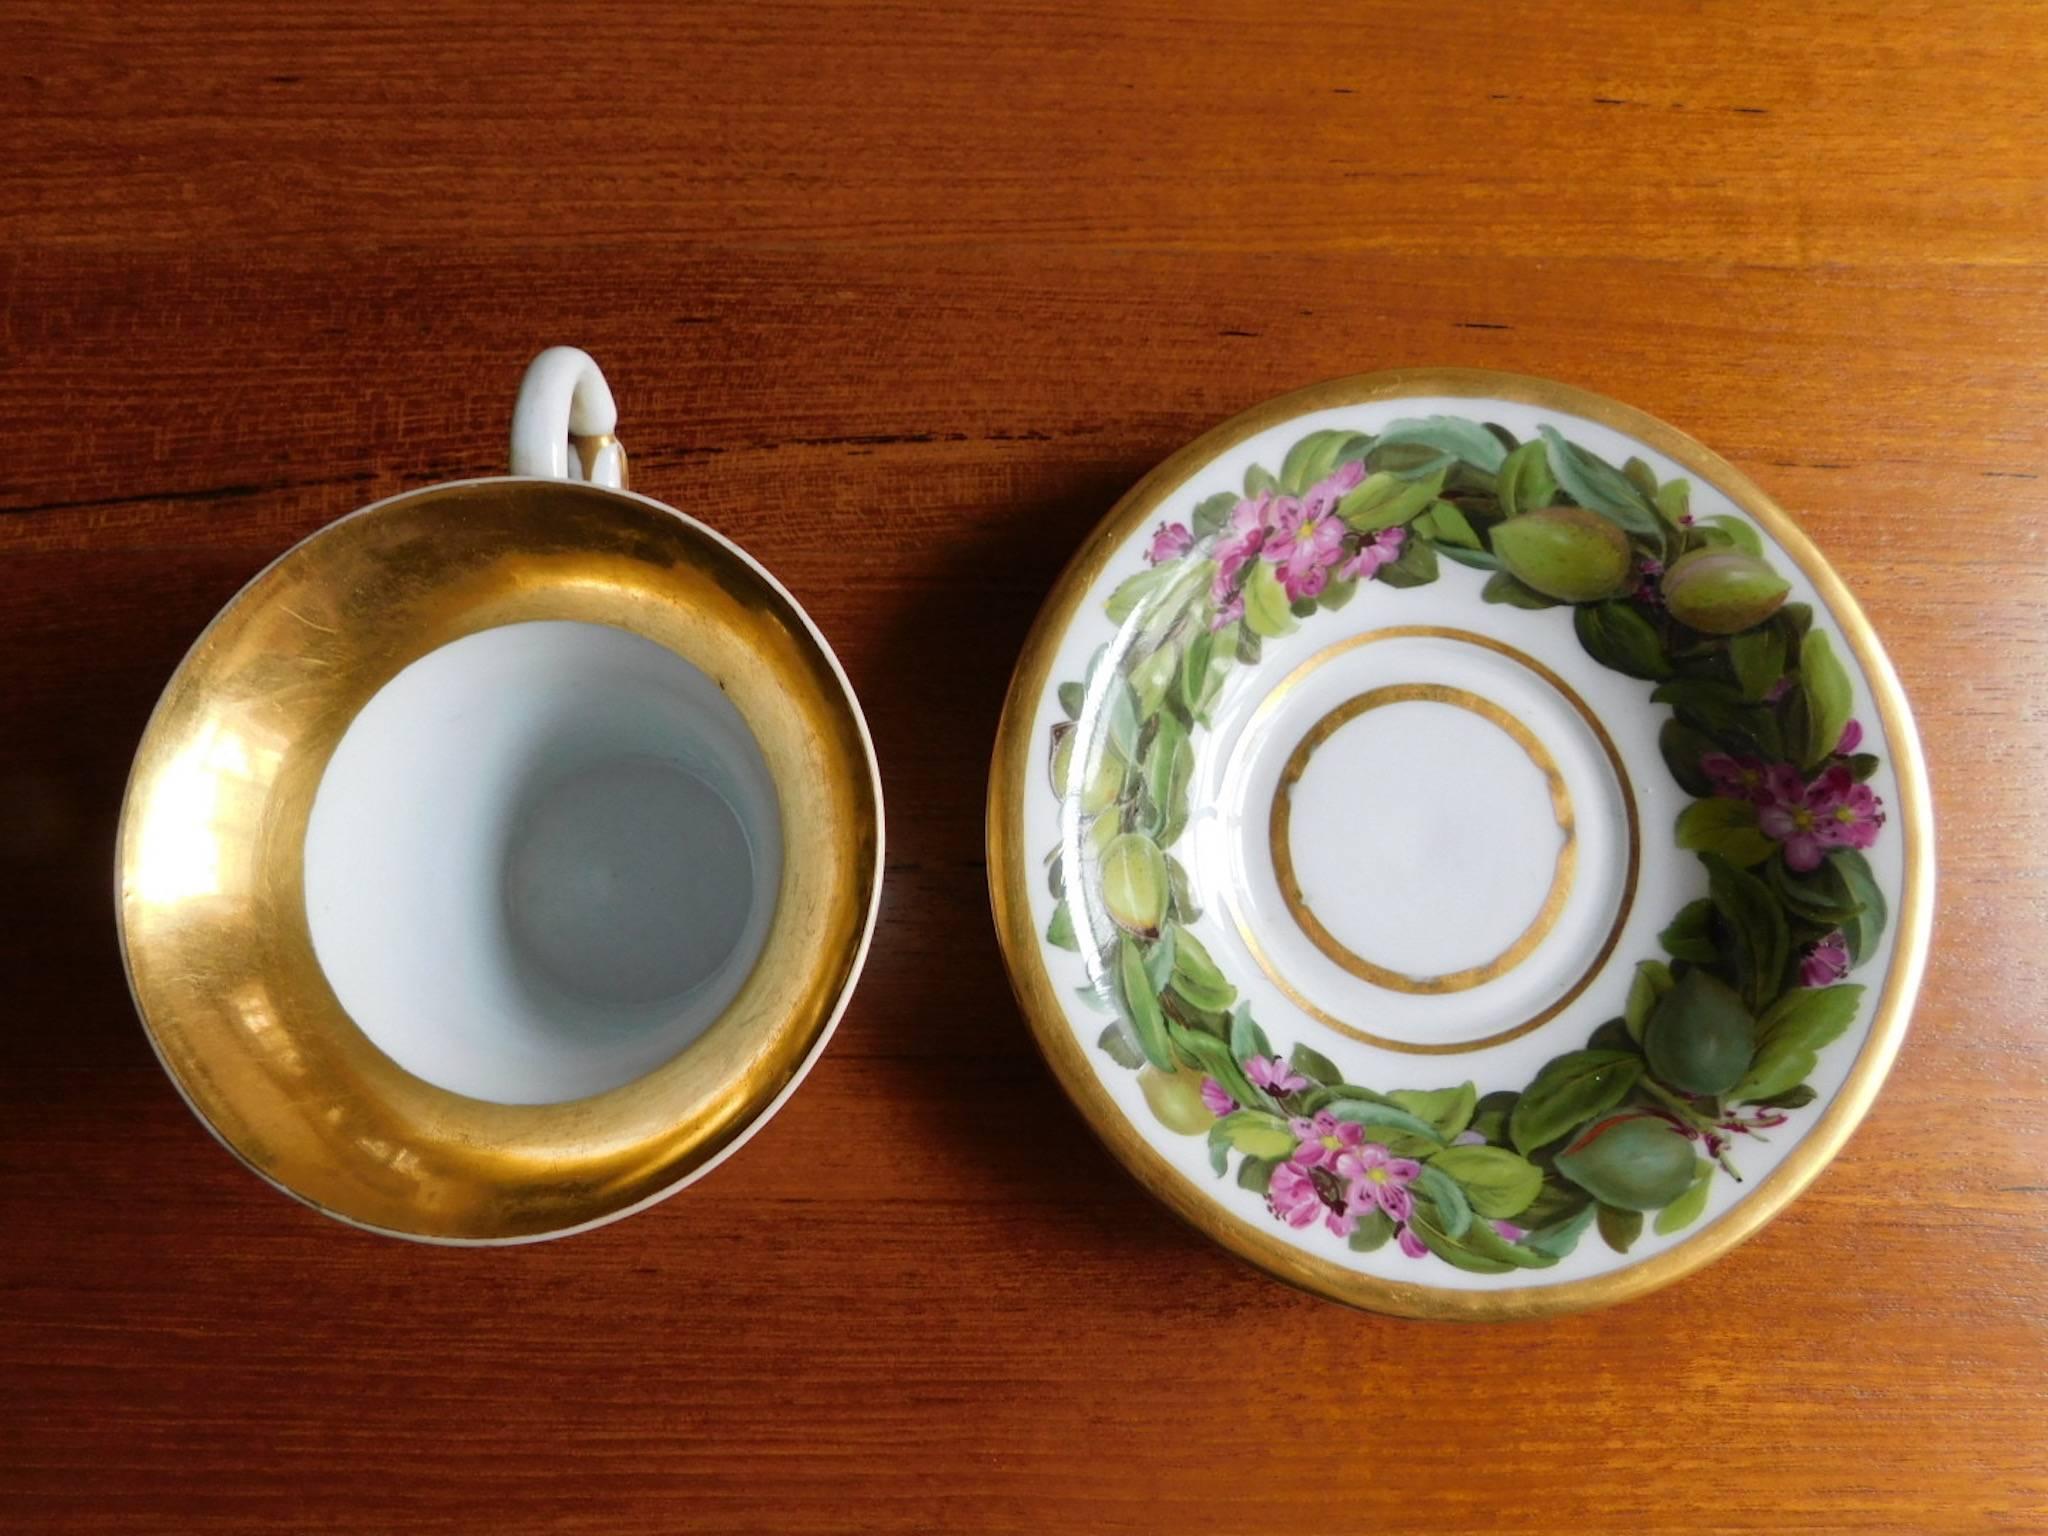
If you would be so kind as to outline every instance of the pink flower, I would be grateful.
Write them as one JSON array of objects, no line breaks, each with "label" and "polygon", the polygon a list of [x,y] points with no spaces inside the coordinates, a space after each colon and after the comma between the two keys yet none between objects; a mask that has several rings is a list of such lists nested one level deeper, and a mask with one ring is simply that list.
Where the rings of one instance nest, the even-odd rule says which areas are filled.
[{"label": "pink flower", "polygon": [[1289,1162],[1275,1167],[1268,1189],[1268,1204],[1274,1215],[1293,1228],[1304,1229],[1321,1219],[1332,1233],[1343,1238],[1357,1227],[1358,1213],[1356,1202],[1336,1177],[1322,1168],[1306,1169]]},{"label": "pink flower", "polygon": [[1262,558],[1277,565],[1279,581],[1290,600],[1298,601],[1315,597],[1326,587],[1330,570],[1341,558],[1345,525],[1327,509],[1314,511],[1298,503],[1289,502],[1276,506],[1272,531],[1261,550]]},{"label": "pink flower", "polygon": [[1365,468],[1363,462],[1354,460],[1342,465],[1306,491],[1301,499],[1304,513],[1314,516],[1333,514],[1341,498],[1365,479]]},{"label": "pink flower", "polygon": [[1182,524],[1162,522],[1155,532],[1147,554],[1148,562],[1155,566],[1181,557],[1192,549],[1194,541],[1190,530]]},{"label": "pink flower", "polygon": [[[1212,591],[1212,597],[1216,603],[1216,610],[1209,624],[1210,631],[1220,630],[1241,618],[1244,612],[1245,600],[1242,592],[1232,591],[1224,596]],[[1218,585],[1222,585],[1220,577]]]},{"label": "pink flower", "polygon": [[1277,1095],[1291,1094],[1309,1086],[1309,1079],[1292,1070],[1286,1062],[1280,1059],[1254,1055],[1245,1061],[1248,1076],[1255,1085]]},{"label": "pink flower", "polygon": [[1864,733],[1860,722],[1852,718],[1848,721],[1834,750],[1836,755],[1846,756],[1855,753],[1862,743]]},{"label": "pink flower", "polygon": [[1518,1243],[1527,1233],[1525,1229],[1511,1221],[1496,1219],[1490,1223],[1497,1235],[1507,1242]]},{"label": "pink flower", "polygon": [[1235,1112],[1241,1107],[1214,1077],[1205,1077],[1201,1084],[1200,1095],[1205,1107],[1218,1118]]},{"label": "pink flower", "polygon": [[1275,500],[1270,493],[1261,493],[1258,497],[1238,501],[1220,534],[1212,552],[1219,565],[1218,588],[1233,583],[1240,569],[1261,552],[1270,529],[1270,512]]},{"label": "pink flower", "polygon": [[1810,988],[1830,985],[1847,975],[1850,960],[1844,934],[1838,929],[1822,938],[1809,948],[1801,962],[1800,974],[1801,984]]},{"label": "pink flower", "polygon": [[1353,1149],[1346,1149],[1337,1155],[1334,1170],[1348,1180],[1354,1201],[1360,1205],[1374,1203],[1397,1223],[1407,1223],[1413,1211],[1413,1200],[1407,1186],[1421,1174],[1421,1164],[1411,1159],[1392,1157],[1384,1145],[1367,1141]]},{"label": "pink flower", "polygon": [[1354,556],[1339,567],[1337,574],[1341,579],[1361,581],[1372,579],[1382,568],[1398,559],[1407,536],[1406,529],[1398,526],[1382,530],[1364,541]]},{"label": "pink flower", "polygon": [[1781,677],[1766,690],[1763,701],[1775,704],[1781,700],[1795,685],[1793,678],[1788,674]]},{"label": "pink flower", "polygon": [[1426,1245],[1410,1226],[1404,1224],[1398,1228],[1397,1239],[1401,1252],[1411,1259],[1421,1259],[1426,1257],[1429,1251]]},{"label": "pink flower", "polygon": [[1766,785],[1766,766],[1760,759],[1749,756],[1738,757],[1722,752],[1703,754],[1699,761],[1701,769],[1712,782],[1715,796],[1746,800],[1762,805],[1770,803],[1771,795]]},{"label": "pink flower", "polygon": [[1881,803],[1867,785],[1856,783],[1847,768],[1836,764],[1808,783],[1802,783],[1796,768],[1778,763],[1768,770],[1766,780],[1771,800],[1759,810],[1759,827],[1770,837],[1781,843],[1788,868],[1802,872],[1816,868],[1828,849],[1844,847],[1863,849],[1872,846],[1885,819]]},{"label": "pink flower", "polygon": [[1290,1121],[1290,1129],[1299,1143],[1289,1160],[1301,1168],[1327,1167],[1335,1169],[1341,1156],[1356,1152],[1363,1140],[1363,1128],[1356,1123],[1338,1120],[1325,1109],[1311,1118],[1298,1117]]}]

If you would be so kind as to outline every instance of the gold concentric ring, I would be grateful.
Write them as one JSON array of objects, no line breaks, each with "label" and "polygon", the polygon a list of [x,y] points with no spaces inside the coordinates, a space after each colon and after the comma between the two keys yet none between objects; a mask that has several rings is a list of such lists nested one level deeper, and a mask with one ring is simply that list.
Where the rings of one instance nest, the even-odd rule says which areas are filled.
[{"label": "gold concentric ring", "polygon": [[[1318,720],[1294,748],[1282,770],[1269,813],[1269,846],[1284,906],[1319,950],[1348,973],[1379,987],[1410,995],[1438,996],[1469,990],[1504,976],[1534,952],[1561,917],[1572,889],[1578,843],[1569,789],[1553,757],[1529,728],[1498,704],[1464,689],[1438,684],[1394,684],[1374,688],[1345,701]],[[1315,752],[1342,728],[1374,710],[1402,702],[1434,703],[1464,710],[1493,725],[1516,743],[1544,778],[1560,838],[1549,886],[1534,918],[1512,943],[1483,964],[1437,975],[1413,976],[1360,956],[1327,928],[1306,898],[1293,861],[1291,830],[1293,792]],[[1279,980],[1268,960],[1260,953],[1260,962]]]},{"label": "gold concentric ring", "polygon": [[1577,979],[1545,1007],[1526,1018],[1477,1039],[1427,1043],[1400,1040],[1371,1031],[1320,1006],[1276,967],[1241,911],[1231,902],[1234,924],[1249,953],[1292,1004],[1317,1021],[1363,1043],[1401,1054],[1430,1056],[1463,1054],[1508,1042],[1541,1027],[1569,1007],[1602,972],[1618,943],[1631,911],[1640,876],[1641,830],[1635,791],[1617,746],[1589,705],[1566,680],[1534,656],[1493,637],[1457,627],[1429,625],[1388,626],[1347,637],[1300,663],[1253,711],[1240,740],[1255,740],[1260,727],[1309,676],[1326,664],[1361,647],[1393,639],[1422,638],[1456,641],[1485,649],[1528,670],[1565,700],[1588,728],[1613,772],[1626,823],[1626,863],[1616,911],[1601,944]]},{"label": "gold concentric ring", "polygon": [[[1286,1281],[1352,1305],[1423,1318],[1497,1320],[1553,1315],[1628,1300],[1673,1281],[1727,1253],[1765,1225],[1819,1175],[1867,1112],[1900,1048],[1925,967],[1934,892],[1933,822],[1924,763],[1909,704],[1878,638],[1847,586],[1790,516],[1747,476],[1689,436],[1619,401],[1548,380],[1474,369],[1404,369],[1337,379],[1268,401],[1211,430],[1158,465],[1115,506],[1079,549],[1050,594],[1019,657],[994,747],[987,818],[989,889],[998,936],[1022,1010],[1057,1079],[1101,1139],[1147,1189],[1198,1231]],[[1272,1229],[1226,1207],[1148,1141],[1105,1087],[1045,965],[1029,897],[1037,863],[1023,840],[1036,722],[1048,701],[1060,646],[1109,563],[1199,470],[1249,438],[1310,413],[1429,396],[1506,400],[1595,422],[1637,440],[1717,488],[1755,521],[1808,580],[1840,629],[1871,692],[1896,783],[1903,868],[1889,963],[1867,1037],[1842,1084],[1797,1145],[1731,1208],[1678,1242],[1637,1263],[1584,1279],[1552,1284],[1460,1289],[1374,1276],[1310,1252]]]}]

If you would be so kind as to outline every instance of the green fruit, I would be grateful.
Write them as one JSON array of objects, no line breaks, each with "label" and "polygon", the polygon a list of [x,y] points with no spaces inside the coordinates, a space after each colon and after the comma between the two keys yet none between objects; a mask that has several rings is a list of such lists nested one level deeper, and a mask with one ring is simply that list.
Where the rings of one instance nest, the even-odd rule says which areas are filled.
[{"label": "green fruit", "polygon": [[1790,585],[1759,557],[1732,547],[1706,546],[1679,557],[1663,575],[1659,584],[1668,610],[1677,620],[1702,633],[1729,635],[1754,627],[1772,616],[1785,602]]},{"label": "green fruit", "polygon": [[1139,832],[1127,832],[1112,840],[1101,855],[1100,874],[1104,903],[1112,918],[1125,930],[1148,939],[1156,937],[1163,922],[1170,893],[1169,878],[1164,855],[1155,843]]},{"label": "green fruit", "polygon": [[[1082,809],[1084,814],[1093,815],[1108,807],[1121,794],[1127,771],[1124,763],[1112,747],[1098,755],[1093,771],[1082,791]],[[1073,768],[1075,729],[1070,721],[1053,726],[1050,777],[1055,794],[1065,798]]]},{"label": "green fruit", "polygon": [[1608,1206],[1643,1212],[1662,1208],[1685,1192],[1693,1180],[1695,1157],[1691,1141],[1659,1115],[1627,1111],[1598,1121],[1581,1133],[1555,1158],[1558,1171]]},{"label": "green fruit", "polygon": [[1704,971],[1694,967],[1658,1000],[1643,1029],[1644,1052],[1651,1070],[1661,1081],[1688,1094],[1723,1094],[1741,1079],[1755,1051],[1755,1023],[1734,990]]},{"label": "green fruit", "polygon": [[1510,573],[1533,590],[1563,602],[1589,602],[1615,595],[1624,586],[1633,565],[1627,536],[1618,526],[1596,513],[1578,507],[1554,506],[1525,513],[1497,526],[1492,533],[1493,552]]},{"label": "green fruit", "polygon": [[1194,1135],[1206,1132],[1215,1122],[1215,1117],[1201,1099],[1201,1077],[1196,1073],[1181,1071],[1168,1075],[1148,1066],[1139,1076],[1139,1085],[1149,1106],[1157,1119],[1169,1130],[1179,1135]]}]

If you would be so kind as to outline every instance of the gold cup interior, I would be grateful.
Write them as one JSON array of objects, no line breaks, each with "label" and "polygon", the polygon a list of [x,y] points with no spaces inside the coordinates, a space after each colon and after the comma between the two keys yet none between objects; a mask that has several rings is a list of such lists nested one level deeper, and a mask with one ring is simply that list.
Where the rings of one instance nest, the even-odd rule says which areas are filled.
[{"label": "gold cup interior", "polygon": [[[166,1069],[200,1117],[240,1159],[291,1194],[342,1220],[400,1235],[447,1241],[506,1241],[558,1234],[621,1215],[673,1189],[744,1133],[796,1075],[835,1020],[863,959],[880,882],[881,810],[874,760],[855,702],[828,651],[791,600],[745,557],[703,528],[639,497],[572,482],[498,480],[434,487],[370,507],[311,536],[258,576],[209,627],[174,674],[143,736],[128,788],[117,846],[117,905],[123,950],[139,1012]],[[303,891],[303,845],[320,776],[351,721],[381,687],[425,654],[482,629],[541,619],[608,625],[649,639],[693,663],[722,686],[756,739],[780,800],[784,856],[773,921],[757,964],[729,1007],[693,1042],[660,1067],[613,1090],[560,1104],[506,1105],[453,1094],[405,1071],[375,1046],[342,1008],[315,958]]]}]

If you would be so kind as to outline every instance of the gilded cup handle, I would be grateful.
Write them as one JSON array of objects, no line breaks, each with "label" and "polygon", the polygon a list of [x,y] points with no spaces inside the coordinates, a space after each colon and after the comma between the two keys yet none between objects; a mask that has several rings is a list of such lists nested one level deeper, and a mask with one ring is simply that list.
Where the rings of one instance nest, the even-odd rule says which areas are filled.
[{"label": "gilded cup handle", "polygon": [[617,411],[612,393],[597,363],[581,349],[557,345],[540,352],[526,371],[514,409],[511,429],[510,470],[513,475],[575,480],[619,488],[627,485],[627,459],[623,446],[616,437]]}]

